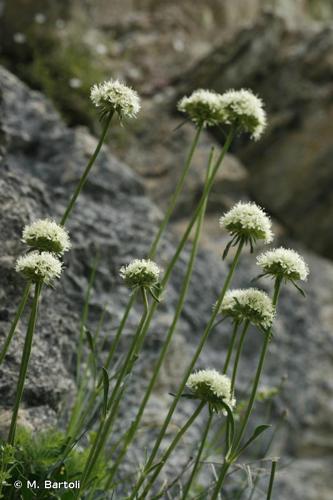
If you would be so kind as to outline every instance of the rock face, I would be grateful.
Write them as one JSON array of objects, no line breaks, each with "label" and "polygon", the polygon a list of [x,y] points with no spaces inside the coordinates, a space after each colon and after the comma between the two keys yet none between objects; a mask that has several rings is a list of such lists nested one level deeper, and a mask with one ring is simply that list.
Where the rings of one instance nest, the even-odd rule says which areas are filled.
[{"label": "rock face", "polygon": [[[104,149],[69,224],[74,247],[66,259],[65,272],[55,290],[46,290],[43,297],[23,403],[25,419],[35,426],[54,422],[61,408],[72,398],[75,387],[73,380],[81,312],[90,272],[97,252],[99,256],[96,281],[90,302],[89,325],[93,331],[105,305],[110,313],[103,329],[103,336],[109,344],[113,326],[118,322],[129,294],[119,281],[119,267],[134,257],[145,257],[161,213],[147,197],[140,177]],[[272,453],[281,455],[289,466],[279,472],[275,492],[276,498],[292,498],[296,500],[329,500],[332,486],[331,463],[333,444],[328,438],[332,430],[330,399],[333,381],[329,347],[332,341],[333,309],[333,267],[329,262],[310,254],[305,254],[313,271],[307,287],[308,297],[306,303],[294,289],[285,289],[281,295],[280,315],[265,372],[263,385],[277,385],[284,374],[289,374],[285,389],[274,406],[276,415],[285,407],[289,412],[288,423],[284,427]],[[0,266],[1,278],[0,339],[2,343],[10,324],[23,284],[13,270],[15,259],[24,248],[19,239],[23,225],[34,218],[42,216],[60,217],[70,194],[95,143],[95,139],[83,129],[67,129],[48,101],[41,94],[31,91],[8,72],[0,69],[0,146],[1,150],[0,195],[2,214],[0,222]],[[170,352],[144,420],[147,431],[136,448],[140,459],[170,403],[169,391],[174,389],[204,327],[227,270],[217,254],[203,249],[199,254],[188,298]],[[125,429],[135,412],[139,392],[143,388],[171,320],[186,261],[186,251],[167,290],[167,294],[149,334],[128,395],[121,426]],[[25,317],[20,325],[12,347],[0,372],[1,418],[5,421],[12,403],[26,322]],[[230,327],[224,322],[213,333],[198,366],[220,366]],[[240,388],[247,389],[261,342],[260,334],[250,331],[241,365]],[[170,480],[183,463],[198,435],[198,427],[194,427],[168,470]],[[257,274],[252,258],[245,256],[235,279],[236,286],[248,286],[250,278]],[[164,267],[173,252],[175,237],[169,234],[158,257],[158,262]],[[121,347],[122,351],[127,345],[142,311],[139,304],[131,316]],[[190,402],[181,405],[174,422],[179,425],[192,408]]]},{"label": "rock face", "polygon": [[332,81],[333,63],[332,58],[333,32],[331,28],[313,27],[300,30],[289,29],[283,20],[270,14],[263,17],[258,23],[239,32],[238,36],[220,46],[183,77],[183,91],[191,81],[191,88],[206,87],[222,91],[232,87],[246,87],[254,89],[263,99],[267,105],[270,126],[264,140],[250,147],[240,142],[235,148],[249,172],[249,190],[253,198],[265,205],[274,216],[282,222],[293,236],[298,238],[311,248],[329,257],[333,254],[333,238],[331,228],[333,212],[333,203],[329,187],[332,183],[333,173],[331,162],[333,143],[332,138],[333,90]]}]

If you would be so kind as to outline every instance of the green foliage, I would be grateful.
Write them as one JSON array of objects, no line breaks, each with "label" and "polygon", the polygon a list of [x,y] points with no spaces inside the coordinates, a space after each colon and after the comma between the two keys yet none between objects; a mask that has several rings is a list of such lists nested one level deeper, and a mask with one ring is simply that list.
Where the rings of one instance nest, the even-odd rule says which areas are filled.
[{"label": "green foliage", "polygon": [[[61,489],[43,489],[45,479],[60,482],[65,481],[69,482],[80,480],[91,446],[81,448],[77,446],[72,448],[66,435],[61,431],[54,429],[49,429],[41,432],[35,433],[25,428],[18,428],[16,444],[14,448],[4,444],[0,447],[1,459],[0,478],[10,484],[16,480],[22,481],[22,488],[16,492],[17,497],[26,500],[33,498],[42,500],[51,498],[68,499],[73,499],[77,490]],[[98,484],[102,483],[106,470],[106,464],[102,456],[94,469]],[[40,488],[36,489],[27,488],[27,480],[31,482],[36,481]],[[7,489],[5,486],[3,498],[6,498]]]},{"label": "green foliage", "polygon": [[14,448],[10,445],[5,443],[0,445],[0,499],[5,497],[2,492],[4,487],[8,484],[11,478],[11,470],[13,466],[14,460]]},{"label": "green foliage", "polygon": [[[96,112],[89,100],[90,87],[95,83],[105,78],[105,72],[98,63],[96,55],[91,53],[90,47],[82,43],[82,34],[69,31],[65,34],[58,31],[50,24],[40,25],[33,23],[24,32],[25,42],[21,44],[13,42],[3,48],[0,62],[6,66],[30,86],[43,92],[53,101],[69,125],[83,124],[93,128],[97,121]],[[80,85],[76,88],[71,88],[70,81],[77,81]]]}]

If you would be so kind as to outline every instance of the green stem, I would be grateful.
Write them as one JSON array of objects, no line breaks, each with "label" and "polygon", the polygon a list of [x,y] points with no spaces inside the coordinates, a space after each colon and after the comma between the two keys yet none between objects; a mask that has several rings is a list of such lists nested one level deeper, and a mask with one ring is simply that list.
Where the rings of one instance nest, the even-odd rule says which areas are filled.
[{"label": "green stem", "polygon": [[148,302],[146,302],[146,291],[143,289],[144,300],[145,306],[145,310],[135,335],[133,339],[125,360],[109,400],[109,414],[100,428],[95,439],[94,445],[88,457],[81,481],[81,490],[82,492],[104,447],[108,436],[110,432],[118,411],[121,400],[121,396],[125,387],[126,386],[121,387],[125,377],[131,372],[136,360],[136,357],[141,349],[144,338],[144,326],[149,314]]},{"label": "green stem", "polygon": [[231,464],[230,462],[226,461],[224,461],[217,483],[212,495],[211,500],[216,500],[218,497],[220,493],[225,477]]},{"label": "green stem", "polygon": [[[146,406],[149,400],[162,365],[168,352],[170,344],[183,309],[192,275],[194,263],[196,258],[200,237],[201,231],[206,209],[207,201],[204,204],[197,223],[195,234],[190,256],[178,301],[174,317],[169,329],[157,362],[155,366],[143,399],[141,403],[136,417],[128,432],[122,449],[119,454],[115,463],[112,468],[111,472],[106,485],[107,490],[111,485],[115,474],[128,448],[132,442],[139,425]],[[211,172],[211,166],[214,150],[212,149],[209,159],[207,171],[207,180]]]},{"label": "green stem", "polygon": [[107,371],[109,368],[115,352],[118,346],[129,315],[130,313],[136,298],[136,292],[133,292],[130,297],[120,324],[117,330],[117,332],[107,357],[104,367]]},{"label": "green stem", "polygon": [[265,500],[270,500],[271,498],[273,487],[274,480],[276,469],[277,463],[274,459],[274,461],[272,461],[270,478],[268,490],[267,495],[267,499]]},{"label": "green stem", "polygon": [[[67,435],[70,436],[75,437],[77,433],[81,428],[86,418],[91,415],[97,398],[103,387],[102,380],[102,376],[101,376],[94,390],[85,405],[84,412],[81,406],[74,408],[68,428]],[[111,364],[113,357],[118,346],[129,315],[135,301],[137,293],[133,292],[131,295],[118,328],[107,357],[104,367],[107,371]],[[76,419],[80,413],[80,420]]]},{"label": "green stem", "polygon": [[[267,352],[270,340],[270,331],[266,333],[256,373],[251,394],[250,398],[241,428],[238,436],[236,440],[234,449],[237,449],[238,445],[239,445],[245,431],[252,411],[256,396],[257,391]],[[277,279],[275,283],[273,300],[272,300],[274,307],[276,307],[280,291],[281,284],[281,280]]]},{"label": "green stem", "polygon": [[222,150],[213,168],[209,179],[205,185],[201,198],[187,227],[173,257],[170,262],[161,283],[163,289],[169,280],[170,276],[175,265],[186,243],[194,225],[200,213],[202,208],[208,197],[214,183],[215,178],[221,164],[231,144],[235,132],[231,130],[228,135],[225,142]]},{"label": "green stem", "polygon": [[31,287],[31,282],[28,282],[25,287],[21,301],[19,305],[15,316],[12,323],[8,334],[1,352],[0,355],[0,365],[1,365],[6,355],[11,342],[16,330],[17,325],[22,315],[29,296],[29,294]]},{"label": "green stem", "polygon": [[179,400],[181,397],[188,378],[192,371],[198,359],[207,340],[209,334],[214,325],[216,317],[219,312],[225,294],[229,287],[242,250],[244,243],[242,240],[239,244],[230,269],[227,276],[223,287],[209,321],[201,338],[201,339],[189,366],[188,367],[180,385],[179,389],[173,400],[172,404],[166,417],[146,465],[145,469],[139,478],[136,486],[130,498],[131,500],[136,497],[134,496],[144,481],[146,476],[146,471],[151,467],[159,448],[174,412]]},{"label": "green stem", "polygon": [[244,325],[239,342],[236,353],[232,376],[231,387],[231,392],[233,393],[234,391],[237,373],[238,367],[239,362],[242,351],[245,338],[250,323],[248,319],[247,321],[245,321]]},{"label": "green stem", "polygon": [[[228,461],[225,461],[223,466],[214,491],[211,500],[215,500],[219,494],[221,490],[225,476],[235,456],[237,456],[237,450],[244,434],[255,402],[257,391],[265,360],[270,340],[270,331],[266,332],[266,333],[259,361],[256,373],[250,398],[245,415],[244,416],[239,433],[230,451],[229,456],[232,458]],[[274,295],[272,301],[274,306],[276,307],[281,287],[281,279],[277,278],[275,282]]]},{"label": "green stem", "polygon": [[147,295],[146,289],[145,288],[141,288],[141,292],[144,306],[145,312],[145,316],[146,318],[149,312],[149,305]]},{"label": "green stem", "polygon": [[39,299],[42,287],[42,282],[40,282],[35,284],[35,291],[30,316],[23,351],[21,361],[20,369],[15,402],[12,416],[8,438],[8,443],[14,446],[17,421],[19,409],[23,393],[27,370],[32,346],[33,337],[37,320]]},{"label": "green stem", "polygon": [[202,455],[210,428],[213,416],[213,412],[211,410],[209,413],[209,417],[206,424],[204,431],[204,432],[201,438],[201,442],[197,453],[194,465],[192,469],[190,477],[185,487],[184,491],[182,495],[182,500],[186,500],[198,470]]},{"label": "green stem", "polygon": [[235,321],[233,330],[231,340],[229,344],[226,359],[223,368],[223,374],[226,374],[229,366],[232,354],[236,339],[240,323],[239,321]]},{"label": "green stem", "polygon": [[198,416],[206,404],[203,400],[197,408],[193,414],[188,420],[184,426],[179,430],[177,434],[168,448],[162,456],[158,466],[154,470],[154,472],[149,481],[143,492],[139,497],[139,500],[147,498],[147,495],[165,464],[171,454],[176,447],[182,437],[191,426]]},{"label": "green stem", "polygon": [[109,127],[113,116],[113,111],[107,117],[103,128],[102,133],[95,150],[88,163],[70,200],[62,218],[60,223],[63,227],[66,223],[82,190],[86,182],[91,169],[95,162],[100,151],[106,136]]},{"label": "green stem", "polygon": [[83,309],[80,326],[79,337],[77,352],[76,380],[77,385],[82,385],[80,384],[81,370],[81,366],[83,351],[83,346],[85,330],[88,318],[90,302],[91,293],[94,285],[96,273],[98,258],[96,257],[93,263],[92,270],[89,277],[88,286],[86,291]]},{"label": "green stem", "polygon": [[[279,420],[272,434],[268,443],[265,448],[265,450],[261,453],[261,457],[266,457],[279,430],[281,425],[282,425],[284,418],[283,414]],[[252,499],[254,495],[260,479],[260,474],[258,473],[255,478],[253,482],[253,486],[250,494],[248,498],[248,500],[252,500]]]},{"label": "green stem", "polygon": [[149,254],[149,258],[153,259],[155,257],[158,245],[172,214],[174,210],[180,194],[183,188],[185,180],[192,162],[192,159],[198,143],[202,130],[202,126],[197,128],[197,129],[185,163],[183,170],[177,184],[173,195],[162,222],[157,233],[155,238],[152,244],[151,249]]}]

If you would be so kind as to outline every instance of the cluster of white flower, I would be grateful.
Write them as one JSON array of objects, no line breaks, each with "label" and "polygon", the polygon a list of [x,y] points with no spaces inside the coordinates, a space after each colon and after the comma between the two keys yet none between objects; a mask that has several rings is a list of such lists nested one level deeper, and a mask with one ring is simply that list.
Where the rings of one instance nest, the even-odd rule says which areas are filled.
[{"label": "cluster of white flower", "polygon": [[18,258],[16,264],[16,271],[22,274],[26,279],[35,283],[39,282],[43,282],[46,284],[50,284],[55,279],[60,277],[62,269],[62,264],[59,259],[49,252],[42,252],[34,251]]},{"label": "cluster of white flower", "polygon": [[197,398],[207,402],[214,411],[218,412],[223,410],[221,403],[225,403],[232,409],[235,405],[236,402],[231,391],[231,381],[226,375],[219,373],[217,370],[211,369],[200,370],[190,375],[187,381],[186,385]]},{"label": "cluster of white flower", "polygon": [[258,140],[262,135],[267,123],[266,114],[263,108],[263,103],[261,99],[255,95],[250,90],[242,89],[240,90],[230,90],[224,93],[221,97],[221,102],[224,112],[225,123],[227,123],[235,126],[239,131],[249,133],[254,140]]},{"label": "cluster of white flower", "polygon": [[26,226],[23,230],[22,241],[34,250],[34,251],[17,259],[16,266],[16,271],[21,273],[26,279],[35,282],[43,281],[46,284],[50,284],[55,278],[59,278],[62,270],[62,263],[58,258],[71,248],[70,238],[68,233],[62,226],[51,220],[47,219],[40,219]]},{"label": "cluster of white flower", "polygon": [[221,307],[221,313],[226,316],[231,317],[237,321],[242,321],[247,320],[251,323],[260,327],[266,330],[272,326],[275,314],[275,309],[269,296],[264,292],[255,288],[250,288],[246,289],[239,289],[229,290],[224,297]]},{"label": "cluster of white flower", "polygon": [[136,91],[127,86],[123,83],[117,80],[110,80],[92,86],[90,96],[93,104],[103,112],[110,113],[116,112],[120,118],[135,118],[137,115],[141,107],[140,103],[140,99]]},{"label": "cluster of white flower", "polygon": [[266,243],[270,243],[274,237],[271,228],[271,221],[270,219],[261,207],[252,202],[250,203],[239,202],[231,209],[220,218],[220,225],[226,229],[233,237],[237,237],[247,242],[253,243],[257,240],[262,240]]},{"label": "cluster of white flower", "polygon": [[264,274],[275,276],[294,281],[295,280],[306,280],[309,273],[309,267],[301,256],[295,251],[291,249],[286,249],[281,247],[263,253],[257,257],[257,264],[262,270]]},{"label": "cluster of white flower", "polygon": [[215,126],[221,123],[223,116],[220,100],[220,95],[211,91],[203,89],[198,89],[192,93],[189,97],[183,97],[179,102],[177,106],[178,110],[187,114],[196,125],[205,127],[210,126]]},{"label": "cluster of white flower", "polygon": [[234,127],[237,132],[244,132],[249,133],[254,140],[258,140],[261,136],[266,126],[267,121],[262,101],[249,90],[232,90],[219,94],[208,90],[200,89],[195,91],[188,97],[183,97],[178,104],[178,110],[187,114],[196,125],[203,126],[230,125]]},{"label": "cluster of white flower", "polygon": [[54,221],[46,219],[40,219],[25,227],[23,231],[23,242],[32,247],[39,250],[52,252],[61,255],[71,248],[70,238],[68,232]]},{"label": "cluster of white flower", "polygon": [[132,288],[141,287],[145,287],[149,288],[153,287],[158,284],[160,273],[160,269],[157,264],[149,259],[136,259],[126,266],[123,266],[120,270],[120,276],[124,279],[126,284]]}]

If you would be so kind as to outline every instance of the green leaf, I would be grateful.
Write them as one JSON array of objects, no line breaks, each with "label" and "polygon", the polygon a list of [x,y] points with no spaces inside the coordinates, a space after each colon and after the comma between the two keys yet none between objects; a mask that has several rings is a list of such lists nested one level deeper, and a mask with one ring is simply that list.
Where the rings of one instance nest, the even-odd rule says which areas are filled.
[{"label": "green leaf", "polygon": [[227,448],[228,446],[227,454],[230,449],[234,439],[235,429],[235,425],[234,420],[233,413],[231,409],[227,404],[223,402],[221,405],[226,411],[227,413],[228,424],[227,441]]},{"label": "green leaf", "polygon": [[93,355],[95,355],[95,343],[92,335],[90,331],[84,327],[84,329],[88,342],[89,347]]},{"label": "green leaf", "polygon": [[269,428],[271,427],[271,425],[265,424],[261,425],[259,425],[254,431],[254,432],[250,438],[243,446],[238,452],[235,458],[236,458],[241,455],[246,448],[253,442],[264,432]]},{"label": "green leaf", "polygon": [[226,246],[222,256],[222,260],[224,260],[227,256],[230,249],[233,243],[233,240],[231,240]]},{"label": "green leaf", "polygon": [[304,297],[306,297],[306,295],[303,289],[298,285],[297,285],[295,281],[291,280],[292,283],[295,287],[301,294]]},{"label": "green leaf", "polygon": [[108,373],[104,367],[102,367],[103,388],[103,413],[104,417],[106,416],[108,407],[108,403],[109,385],[109,378]]}]

